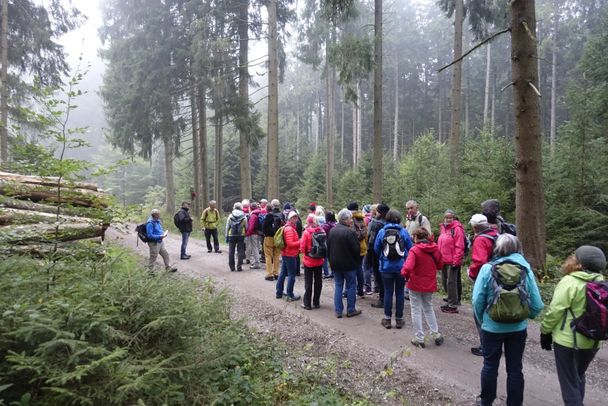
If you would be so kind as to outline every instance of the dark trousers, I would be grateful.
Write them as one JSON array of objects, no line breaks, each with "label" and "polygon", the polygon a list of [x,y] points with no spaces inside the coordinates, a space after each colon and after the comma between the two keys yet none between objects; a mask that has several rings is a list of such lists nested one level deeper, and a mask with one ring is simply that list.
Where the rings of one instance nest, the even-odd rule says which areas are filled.
[{"label": "dark trousers", "polygon": [[393,294],[395,297],[395,315],[396,319],[402,319],[403,317],[405,296],[405,280],[399,272],[393,273],[386,272],[381,274],[383,279],[384,293],[384,318],[390,319],[392,316]]},{"label": "dark trousers", "polygon": [[182,241],[180,251],[180,257],[183,259],[187,254],[186,252],[190,234],[192,233],[188,232],[182,232]]},{"label": "dark trousers", "polygon": [[598,349],[581,349],[577,350],[559,345],[553,342],[557,374],[559,381],[563,401],[565,406],[583,406],[585,391],[585,372],[597,353]]},{"label": "dark trousers", "polygon": [[212,236],[213,238],[213,243],[215,252],[219,252],[220,248],[217,229],[205,229],[204,232],[207,248],[210,253],[212,251],[211,238]]},{"label": "dark trousers", "polygon": [[304,266],[305,292],[303,298],[303,304],[306,306],[311,306],[311,294],[312,296],[312,305],[319,306],[320,302],[320,296],[322,288],[322,266],[314,267],[310,267]]},{"label": "dark trousers", "polygon": [[231,271],[235,271],[235,250],[237,253],[237,269],[241,269],[243,261],[245,257],[245,248],[244,237],[231,237],[229,244],[229,250],[228,254],[229,258],[229,266]]},{"label": "dark trousers", "polygon": [[379,268],[379,259],[374,252],[372,252],[369,259],[371,264],[373,268],[373,274],[375,285],[378,289],[379,295],[379,300],[382,301],[384,300],[384,288],[383,279],[380,273]]},{"label": "dark trousers", "polygon": [[524,381],[522,360],[527,336],[527,330],[508,333],[493,333],[482,330],[483,340],[483,353],[484,361],[481,373],[481,406],[491,406],[496,397],[497,380],[500,360],[504,348],[507,377],[507,406],[521,406],[523,403]]},{"label": "dark trousers", "polygon": [[364,295],[364,279],[363,262],[364,256],[360,256],[359,258],[359,262],[358,267],[356,271],[357,287],[357,295],[362,296]]}]

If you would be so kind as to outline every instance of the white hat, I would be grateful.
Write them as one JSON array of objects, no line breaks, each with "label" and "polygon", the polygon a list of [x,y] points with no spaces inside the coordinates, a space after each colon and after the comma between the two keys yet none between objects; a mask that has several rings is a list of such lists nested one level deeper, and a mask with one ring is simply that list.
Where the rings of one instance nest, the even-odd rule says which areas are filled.
[{"label": "white hat", "polygon": [[291,218],[298,216],[297,212],[295,211],[290,211],[287,218],[289,220],[291,220]]},{"label": "white hat", "polygon": [[470,224],[473,226],[477,225],[488,224],[488,221],[486,216],[482,214],[475,214],[471,217]]}]

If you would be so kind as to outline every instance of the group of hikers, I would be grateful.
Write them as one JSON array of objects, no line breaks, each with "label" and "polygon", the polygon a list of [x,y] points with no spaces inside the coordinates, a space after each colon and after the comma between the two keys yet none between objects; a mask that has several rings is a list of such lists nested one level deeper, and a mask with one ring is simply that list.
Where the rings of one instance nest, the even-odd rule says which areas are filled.
[{"label": "group of hikers", "polygon": [[[448,314],[457,314],[462,298],[461,268],[469,252],[471,259],[466,274],[473,285],[472,302],[474,320],[479,336],[479,345],[471,347],[472,354],[485,357],[481,373],[481,393],[477,400],[478,405],[490,405],[495,401],[499,362],[504,350],[507,374],[507,405],[523,405],[524,380],[522,361],[527,335],[527,321],[539,315],[544,306],[532,268],[522,254],[521,244],[516,235],[516,228],[501,217],[499,201],[492,199],[481,203],[481,212],[472,216],[469,222],[474,236],[469,239],[454,210],[446,209],[437,238],[432,232],[430,220],[420,212],[416,201],[407,201],[405,222],[399,212],[382,203],[360,207],[357,201],[351,202],[336,214],[314,203],[310,204],[305,215],[301,215],[291,203],[280,204],[279,200],[253,202],[246,199],[235,204],[225,224],[229,271],[240,272],[246,262],[253,270],[265,265],[265,280],[275,282],[275,298],[290,301],[302,300],[301,307],[306,310],[319,309],[323,280],[333,279],[334,287],[333,310],[337,318],[358,316],[357,298],[377,293],[379,298],[370,305],[384,310],[380,325],[387,329],[404,327],[404,302],[409,299],[413,333],[411,344],[424,349],[428,338],[438,346],[444,342],[433,307],[432,298],[437,289],[437,272],[441,271],[441,283],[446,296],[440,310]],[[558,284],[541,325],[541,348],[553,351],[563,400],[565,405],[583,405],[586,371],[598,350],[599,341],[608,338],[606,307],[608,303],[608,285],[601,276],[606,267],[606,257],[600,248],[586,245],[578,248],[561,266],[565,275]],[[217,232],[221,215],[212,200],[200,217],[208,252],[221,253]],[[172,270],[162,240],[166,234],[160,225],[158,210],[153,210],[145,229],[150,235],[150,267],[160,253],[168,270]],[[173,220],[182,233],[181,259],[189,259],[186,249],[192,226],[188,203],[184,202]],[[294,292],[296,278],[302,266],[304,271],[304,297]],[[423,323],[423,314],[429,331],[427,336]],[[588,298],[595,289],[595,299]]]}]

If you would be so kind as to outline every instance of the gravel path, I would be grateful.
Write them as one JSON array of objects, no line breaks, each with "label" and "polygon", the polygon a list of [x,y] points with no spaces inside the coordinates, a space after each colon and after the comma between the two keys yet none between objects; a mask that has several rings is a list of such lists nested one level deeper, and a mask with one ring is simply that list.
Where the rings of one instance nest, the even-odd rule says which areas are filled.
[{"label": "gravel path", "polygon": [[[235,317],[245,317],[249,325],[262,334],[271,334],[279,337],[290,350],[284,355],[288,367],[301,371],[318,371],[333,385],[377,404],[438,405],[472,405],[479,390],[479,375],[483,358],[473,356],[468,349],[476,344],[477,336],[469,304],[461,306],[459,314],[444,314],[439,311],[439,297],[436,298],[435,309],[441,331],[447,339],[442,346],[429,345],[424,349],[414,348],[408,343],[412,336],[408,301],[405,308],[406,327],[401,330],[387,330],[380,326],[383,310],[372,308],[370,304],[377,299],[376,295],[357,300],[357,307],[364,312],[355,318],[336,319],[333,310],[333,283],[324,283],[320,309],[309,311],[300,308],[300,302],[289,303],[274,297],[275,283],[264,280],[264,270],[250,270],[246,264],[243,272],[229,272],[226,246],[222,254],[208,253],[202,241],[191,239],[189,246],[190,260],[178,261],[181,236],[170,235],[165,242],[180,276],[192,278],[212,278],[232,291],[235,299],[233,310]],[[524,355],[525,393],[525,405],[537,405],[562,404],[552,353],[540,349],[538,324],[532,321],[528,329],[528,344]],[[587,373],[586,405],[608,405],[608,352],[604,349],[599,352]],[[140,243],[137,247],[135,233],[124,234],[114,230],[109,230],[108,239],[128,247],[145,257],[149,254],[147,245]],[[504,405],[506,400],[504,358],[499,373],[498,396],[495,405]],[[296,293],[303,293],[303,278],[297,278],[295,289]]]}]

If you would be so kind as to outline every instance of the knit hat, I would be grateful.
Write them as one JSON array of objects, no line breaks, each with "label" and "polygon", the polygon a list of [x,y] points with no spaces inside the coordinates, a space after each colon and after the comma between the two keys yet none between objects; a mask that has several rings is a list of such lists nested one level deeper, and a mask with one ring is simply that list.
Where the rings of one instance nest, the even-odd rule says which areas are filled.
[{"label": "knit hat", "polygon": [[387,214],[390,209],[390,208],[387,204],[383,203],[379,203],[377,207],[377,212],[383,214],[383,215]]},{"label": "knit hat", "polygon": [[358,203],[356,201],[352,201],[347,205],[347,209],[351,211],[358,211],[359,207]]},{"label": "knit hat", "polygon": [[311,212],[315,212],[316,210],[317,204],[315,202],[311,202],[308,208]]},{"label": "knit hat", "polygon": [[293,211],[290,211],[288,215],[287,219],[290,220],[294,217],[297,217],[298,216],[297,212]]},{"label": "knit hat", "polygon": [[487,225],[488,223],[487,217],[485,215],[481,214],[476,214],[471,217],[470,223],[472,226],[481,225]]},{"label": "knit hat", "polygon": [[449,215],[455,216],[455,212],[451,209],[446,209],[444,213],[444,216]]},{"label": "knit hat", "polygon": [[602,250],[593,246],[585,245],[576,249],[574,253],[577,260],[583,267],[585,270],[596,273],[600,273],[605,270],[607,262],[604,254]]},{"label": "knit hat", "polygon": [[370,213],[371,211],[371,205],[369,204],[367,204],[363,206],[363,212],[366,213]]}]

